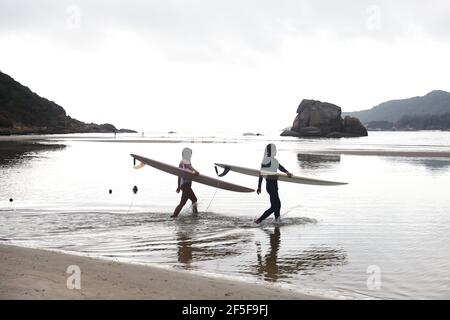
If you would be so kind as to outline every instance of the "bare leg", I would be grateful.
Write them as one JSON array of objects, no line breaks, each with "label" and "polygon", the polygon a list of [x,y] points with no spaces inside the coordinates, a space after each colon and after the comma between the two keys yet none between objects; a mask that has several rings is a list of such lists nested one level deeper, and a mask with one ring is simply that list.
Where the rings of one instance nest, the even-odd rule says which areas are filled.
[{"label": "bare leg", "polygon": [[191,187],[187,188],[186,187],[186,192],[188,197],[192,202],[192,206],[193,212],[194,214],[198,214],[197,199],[197,198]]},{"label": "bare leg", "polygon": [[186,203],[188,199],[188,196],[183,187],[182,189],[182,196],[180,202],[177,207],[176,207],[172,216],[170,217],[177,217]]}]

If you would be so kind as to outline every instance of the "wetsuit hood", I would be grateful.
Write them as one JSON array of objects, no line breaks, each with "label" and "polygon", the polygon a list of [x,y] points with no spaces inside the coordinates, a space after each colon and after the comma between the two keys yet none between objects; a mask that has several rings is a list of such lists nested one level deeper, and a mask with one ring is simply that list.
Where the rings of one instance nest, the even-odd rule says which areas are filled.
[{"label": "wetsuit hood", "polygon": [[277,150],[275,144],[270,144],[266,146],[264,154],[264,157],[262,161],[261,168],[262,170],[267,171],[276,172],[278,168],[278,162],[275,157]]},{"label": "wetsuit hood", "polygon": [[184,148],[182,151],[182,161],[186,164],[191,164],[192,150],[189,148]]},{"label": "wetsuit hood", "polygon": [[268,144],[265,149],[265,157],[271,158],[275,157],[277,153],[277,149],[275,144],[271,143],[272,144]]}]

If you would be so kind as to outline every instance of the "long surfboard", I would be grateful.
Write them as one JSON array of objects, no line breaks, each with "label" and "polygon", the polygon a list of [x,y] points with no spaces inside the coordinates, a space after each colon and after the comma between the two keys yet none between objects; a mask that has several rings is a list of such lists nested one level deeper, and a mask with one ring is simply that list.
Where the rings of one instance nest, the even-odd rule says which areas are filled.
[{"label": "long surfboard", "polygon": [[227,164],[215,163],[215,165],[226,170],[221,176],[225,175],[228,171],[232,171],[243,174],[257,177],[261,176],[266,177],[273,177],[281,181],[303,184],[311,185],[324,186],[330,186],[345,185],[349,183],[331,181],[309,178],[305,177],[297,176],[288,177],[286,173],[277,173],[253,169],[231,165]]},{"label": "long surfboard", "polygon": [[237,192],[253,192],[256,190],[242,186],[234,184],[200,174],[196,176],[192,171],[173,166],[168,164],[134,154],[130,154],[134,159],[138,160],[142,163],[134,167],[137,168],[141,168],[143,164],[147,165],[167,173],[194,181],[203,184],[213,187],[230,191]]}]

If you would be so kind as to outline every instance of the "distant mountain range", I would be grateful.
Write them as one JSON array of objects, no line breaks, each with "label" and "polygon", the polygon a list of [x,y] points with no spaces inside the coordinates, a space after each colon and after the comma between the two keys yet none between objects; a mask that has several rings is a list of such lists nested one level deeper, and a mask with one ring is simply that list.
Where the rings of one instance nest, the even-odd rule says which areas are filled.
[{"label": "distant mountain range", "polygon": [[415,97],[407,99],[393,100],[382,103],[368,110],[353,112],[348,112],[344,114],[357,117],[363,122],[366,123],[374,121],[382,121],[397,122],[404,116],[414,116],[437,115],[448,113],[450,113],[450,93],[445,91],[435,90],[424,96]]},{"label": "distant mountain range", "polygon": [[0,134],[25,134],[38,133],[42,134],[67,133],[88,133],[99,132],[103,133],[124,132],[134,132],[133,130],[123,129],[118,130],[113,124],[105,124],[85,123],[67,115],[63,107],[38,95],[25,86],[16,81],[11,77],[4,73],[0,72]]}]

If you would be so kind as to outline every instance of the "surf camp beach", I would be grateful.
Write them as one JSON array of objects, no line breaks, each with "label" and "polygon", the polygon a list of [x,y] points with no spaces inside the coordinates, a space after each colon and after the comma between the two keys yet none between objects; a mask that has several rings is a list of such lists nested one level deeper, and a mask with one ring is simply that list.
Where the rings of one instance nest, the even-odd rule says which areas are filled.
[{"label": "surf camp beach", "polygon": [[[10,246],[0,245],[0,299],[146,299],[167,300],[171,299],[192,300],[259,300],[282,299],[288,300],[295,299],[324,299],[283,288],[261,284],[254,284],[211,277],[190,273],[139,265],[129,264],[40,250]],[[80,266],[82,278],[79,289],[75,289],[67,285],[70,273],[66,271],[72,265]]]},{"label": "surf camp beach", "polygon": [[[448,132],[378,132],[362,139],[336,140],[281,137],[266,131],[263,137],[213,133],[208,135],[153,133],[147,132],[143,138],[141,134],[83,134],[2,138],[0,205],[0,295],[2,299],[316,299],[357,299],[446,298],[449,292],[445,282],[450,259],[447,251],[438,250],[448,243],[450,203],[445,189],[449,182],[450,157],[446,157]],[[258,226],[252,221],[268,208],[269,198],[263,189],[262,194],[232,192],[193,182],[192,187],[198,198],[198,215],[193,215],[189,202],[176,219],[170,217],[180,197],[176,192],[177,178],[149,166],[136,170],[130,154],[139,154],[177,166],[183,148],[187,146],[193,150],[192,163],[202,176],[217,177],[213,163],[229,163],[252,169],[260,162],[268,140],[278,147],[277,159],[295,175],[324,180],[348,182],[344,185],[320,186],[278,182],[281,202],[281,222],[275,222],[272,215]],[[253,189],[257,187],[258,178],[230,171],[222,180]],[[67,282],[73,274],[66,269],[70,266],[79,266],[81,274],[81,290],[67,288]],[[371,281],[374,272],[380,272],[380,283]]]},{"label": "surf camp beach", "polygon": [[[415,300],[450,299],[450,62],[449,28],[450,12],[449,0],[419,1],[311,1],[307,0],[263,1],[95,1],[0,1],[0,300],[72,300],[66,310],[85,312],[72,304],[95,304],[78,300],[143,300],[144,314],[165,313],[166,318],[195,318],[191,306],[203,304],[213,308],[225,302],[249,317],[281,318],[281,313],[304,315],[304,300],[332,300],[332,308],[312,306],[313,315],[329,310],[331,318],[340,313],[334,300]],[[249,313],[251,303],[239,303],[244,300],[270,301],[257,305],[271,306],[268,314]],[[126,318],[135,310],[114,302],[109,311],[123,310]],[[38,314],[36,308],[20,307],[10,302],[14,316],[26,309]],[[48,302],[39,302],[48,317]],[[180,312],[182,303],[189,310]],[[352,306],[349,314],[358,314]]]}]

